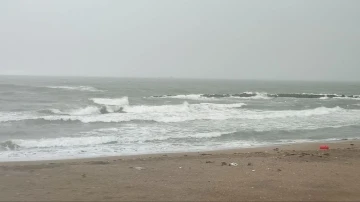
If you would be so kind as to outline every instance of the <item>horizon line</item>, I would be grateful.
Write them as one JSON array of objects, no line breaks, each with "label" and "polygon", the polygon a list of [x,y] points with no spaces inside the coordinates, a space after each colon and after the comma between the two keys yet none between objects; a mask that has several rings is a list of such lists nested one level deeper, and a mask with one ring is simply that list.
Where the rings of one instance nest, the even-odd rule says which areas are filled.
[{"label": "horizon line", "polygon": [[182,77],[166,76],[168,77],[162,76],[157,77],[127,76],[114,76],[106,75],[108,76],[80,75],[37,75],[15,74],[1,74],[0,72],[0,76],[5,77],[3,76],[16,77],[44,77],[65,78],[67,77],[72,78],[112,78],[117,79],[115,78],[122,79],[172,79],[187,80],[185,79],[194,80],[227,80],[248,81],[283,81],[304,82],[360,82],[360,80],[341,80],[321,79],[317,80],[311,79],[283,79],[261,78],[215,78],[211,77],[211,78],[189,77]]}]

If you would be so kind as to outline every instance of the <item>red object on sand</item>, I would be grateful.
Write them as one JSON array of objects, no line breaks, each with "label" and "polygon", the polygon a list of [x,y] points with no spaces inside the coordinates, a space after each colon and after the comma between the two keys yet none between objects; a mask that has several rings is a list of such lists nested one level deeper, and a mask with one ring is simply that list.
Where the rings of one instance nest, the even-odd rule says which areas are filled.
[{"label": "red object on sand", "polygon": [[329,146],[327,145],[320,145],[320,149],[323,150],[328,150],[329,148]]}]

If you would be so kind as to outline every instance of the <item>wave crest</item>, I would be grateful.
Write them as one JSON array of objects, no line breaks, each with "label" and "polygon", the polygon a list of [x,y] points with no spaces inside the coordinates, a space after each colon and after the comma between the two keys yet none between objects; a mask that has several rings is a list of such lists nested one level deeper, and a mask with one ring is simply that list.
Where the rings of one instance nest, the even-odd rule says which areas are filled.
[{"label": "wave crest", "polygon": [[320,107],[311,109],[297,110],[277,110],[272,111],[264,110],[257,110],[242,108],[245,104],[243,103],[222,104],[218,103],[206,103],[190,104],[186,102],[176,105],[130,105],[127,97],[113,99],[107,98],[92,98],[93,105],[87,106],[82,108],[67,110],[51,109],[50,113],[38,112],[5,113],[0,112],[0,122],[28,120],[63,121],[79,121],[85,123],[90,123],[99,122],[110,123],[136,121],[152,121],[168,123],[171,122],[182,122],[198,120],[229,120],[229,119],[242,121],[245,120],[260,120],[267,119],[272,120],[296,117],[294,118],[314,117],[325,116],[329,115],[333,118],[339,119],[352,117],[353,120],[358,120],[356,117],[359,111],[355,109],[351,110],[344,109],[340,107],[329,108],[325,107]]},{"label": "wave crest", "polygon": [[339,107],[331,108],[321,107],[313,109],[303,110],[266,111],[256,111],[236,109],[241,105],[227,106],[215,106],[217,105],[191,104],[185,103],[181,105],[151,106],[139,106],[129,107],[124,109],[125,113],[119,114],[114,113],[88,116],[54,116],[42,117],[43,119],[51,121],[55,120],[72,121],[80,121],[85,123],[100,122],[124,122],[140,120],[141,121],[152,121],[169,123],[172,122],[181,122],[199,120],[226,120],[230,119],[239,120],[259,120],[270,119],[272,120],[297,117],[296,118],[314,117],[332,114],[339,116],[353,116],[357,114],[359,110],[346,110]]},{"label": "wave crest", "polygon": [[75,115],[73,116],[81,115],[85,115],[100,114],[101,112],[99,108],[95,106],[88,106],[88,107],[77,109],[72,110],[62,111],[58,109],[53,109],[49,110],[54,114],[65,115]]}]

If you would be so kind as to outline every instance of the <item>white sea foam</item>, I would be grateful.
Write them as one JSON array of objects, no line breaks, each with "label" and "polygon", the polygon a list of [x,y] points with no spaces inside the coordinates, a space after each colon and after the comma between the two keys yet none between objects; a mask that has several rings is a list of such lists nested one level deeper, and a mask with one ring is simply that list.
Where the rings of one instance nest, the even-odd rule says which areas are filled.
[{"label": "white sea foam", "polygon": [[360,100],[360,97],[334,97],[334,99],[338,99],[349,100]]},{"label": "white sea foam", "polygon": [[159,106],[139,105],[136,106],[126,105],[122,107],[122,113],[101,113],[101,106],[91,106],[84,108],[69,110],[68,111],[52,110],[55,115],[50,115],[36,114],[31,112],[11,113],[7,113],[1,112],[0,121],[1,122],[27,120],[28,119],[42,119],[50,121],[62,120],[65,121],[80,121],[84,123],[103,122],[125,122],[137,120],[142,121],[152,121],[169,123],[174,122],[180,122],[198,120],[227,120],[231,119],[240,120],[256,120],[271,119],[275,120],[285,118],[298,117],[296,118],[313,117],[321,117],[331,115],[337,115],[340,119],[343,117],[354,117],[358,116],[359,110],[349,110],[338,107],[331,108],[321,107],[313,109],[299,110],[283,110],[279,111],[257,110],[249,110],[241,108],[245,103],[223,104],[208,103],[192,104],[185,102],[183,104],[177,105],[163,105]]},{"label": "white sea foam", "polygon": [[133,145],[127,144],[120,146],[115,144],[113,145],[110,144],[105,146],[83,146],[63,148],[46,148],[42,149],[36,148],[31,148],[23,150],[11,151],[4,151],[0,153],[0,161],[26,161],[41,160],[64,159],[89,158],[96,157],[114,156],[125,155],[148,154],[162,153],[179,152],[197,152],[202,151],[223,149],[230,148],[243,148],[270,145],[266,142],[248,141],[235,141],[230,143],[219,145],[221,144],[199,145],[183,144],[179,144],[174,147],[174,145],[170,143],[166,142],[162,142],[155,144],[145,144]]},{"label": "white sea foam", "polygon": [[103,92],[103,90],[100,90],[94,87],[88,86],[47,86],[47,88],[58,89],[69,90],[76,91],[80,91],[97,92]]},{"label": "white sea foam", "polygon": [[95,106],[87,106],[87,107],[76,109],[62,111],[58,109],[51,109],[50,111],[55,114],[64,115],[72,115],[76,116],[79,115],[88,115],[101,114],[100,108]]},{"label": "white sea foam", "polygon": [[[118,144],[143,143],[147,141],[152,141],[167,140],[171,138],[175,139],[188,138],[204,138],[219,137],[225,133],[217,132],[201,133],[197,133],[187,134],[186,132],[182,134],[181,133],[182,137],[176,136],[171,137],[170,134],[162,134],[168,136],[154,136],[154,131],[135,130],[131,133],[128,131],[115,131],[108,135],[104,135],[99,132],[101,131],[95,131],[97,136],[89,136],[67,137],[53,138],[31,139],[15,139],[10,141],[23,149],[36,148],[45,148],[68,147],[72,148],[79,146],[93,146],[107,144]],[[121,136],[121,132],[127,132],[127,134]]]},{"label": "white sea foam", "polygon": [[[47,138],[27,139],[12,139],[7,141],[6,145],[11,145],[0,152],[0,161],[35,160],[92,157],[122,155],[141,154],[184,151],[194,151],[261,146],[275,144],[282,144],[317,141],[307,136],[303,135],[297,139],[289,135],[289,139],[271,140],[265,141],[261,138],[257,139],[254,131],[259,132],[274,131],[313,130],[330,127],[339,127],[350,126],[351,124],[358,125],[360,122],[359,111],[351,110],[346,110],[339,108],[319,108],[309,110],[301,110],[303,115],[298,114],[294,114],[294,111],[264,111],[256,111],[240,110],[241,113],[254,119],[230,119],[225,121],[221,121],[210,119],[202,124],[195,124],[187,123],[187,127],[183,127],[183,123],[177,124],[158,123],[156,124],[151,123],[141,124],[132,123],[122,124],[118,127],[96,129],[91,131],[78,133],[56,138],[51,137]],[[196,106],[203,110],[207,107],[211,106],[211,110],[226,109],[234,109],[242,104],[212,106],[208,104],[203,105],[198,104]],[[136,113],[142,114],[147,113],[156,118],[156,114],[160,115],[165,113],[166,109],[152,109],[151,112],[140,110]],[[105,117],[111,114],[98,115],[72,116],[75,117]],[[246,134],[254,134],[254,140],[247,139]],[[181,110],[171,112],[177,115],[185,113]],[[183,110],[189,110],[187,105],[192,105],[185,103],[183,107],[186,106]],[[230,136],[235,138],[233,140],[228,141]],[[285,116],[280,114],[285,112]]]},{"label": "white sea foam", "polygon": [[35,115],[31,112],[0,112],[0,123],[3,122],[18,121],[30,119],[37,119],[36,115]]},{"label": "white sea foam", "polygon": [[15,150],[9,150],[0,152],[0,161],[22,161],[78,158],[84,158],[108,156],[161,153],[178,152],[188,152],[225,149],[238,148],[259,147],[269,145],[276,145],[305,142],[330,141],[334,141],[341,140],[338,138],[329,138],[320,140],[308,139],[282,139],[274,142],[251,140],[236,140],[229,142],[218,142],[204,141],[200,144],[194,144],[190,142],[186,143],[173,143],[168,141],[148,142],[135,142],[122,144],[122,143],[118,141],[122,139],[117,136],[108,136],[104,137],[68,137],[48,139],[35,139],[25,140],[19,139],[11,141],[11,144],[20,146]]},{"label": "white sea foam", "polygon": [[[121,98],[91,98],[90,100],[94,102],[94,103],[102,106],[106,108],[105,112],[108,113],[118,112],[122,110],[124,107],[129,105],[129,102],[128,97],[123,97]],[[101,112],[101,109],[98,110]]]},{"label": "white sea foam", "polygon": [[74,121],[80,121],[85,123],[98,122],[125,122],[135,120],[153,121],[162,122],[179,122],[193,120],[209,119],[222,120],[230,118],[236,114],[240,107],[244,105],[243,103],[229,104],[215,104],[211,103],[191,104],[185,102],[180,105],[172,105],[150,106],[145,105],[143,106],[123,106],[123,113],[96,114],[84,116],[76,115],[65,115],[43,116],[40,118],[51,121],[55,120]]},{"label": "white sea foam", "polygon": [[[195,144],[186,140],[188,138],[200,139],[205,138],[205,139],[219,137],[225,134],[236,132],[234,131],[219,130],[217,131],[199,131],[195,128],[182,128],[170,125],[145,125],[140,126],[136,124],[126,124],[119,128],[107,128],[97,129],[87,132],[83,132],[66,137],[34,139],[14,139],[7,141],[7,145],[15,145],[13,150],[8,149],[0,152],[0,161],[33,160],[76,158],[120,155],[124,155],[167,152],[186,151],[196,151],[228,147],[234,143],[225,144],[207,143]],[[237,142],[237,147],[245,147],[264,144],[265,143],[254,141],[245,141]]]},{"label": "white sea foam", "polygon": [[203,112],[203,113],[215,111],[227,110],[233,108],[239,108],[245,105],[244,103],[226,104],[203,103],[199,104],[190,104],[187,102],[182,103],[184,104],[178,105],[171,105],[149,106],[145,105],[141,106],[129,106],[124,109],[125,112],[142,114],[147,113],[164,113],[164,114],[180,112],[186,112],[191,113],[191,112],[195,113],[199,113]]},{"label": "white sea foam", "polygon": [[294,110],[272,111],[262,111],[246,110],[236,109],[241,105],[229,105],[231,106],[224,105],[216,106],[216,104],[189,104],[185,103],[181,105],[146,106],[131,106],[123,108],[125,113],[120,114],[116,113],[85,116],[46,116],[41,118],[48,120],[69,120],[73,121],[77,120],[85,123],[98,122],[124,122],[136,120],[154,121],[170,123],[171,122],[180,122],[196,120],[213,120],[242,119],[262,120],[263,119],[274,119],[296,117],[303,117],[320,116],[337,113],[346,115],[351,114],[353,115],[358,113],[358,110],[346,110],[339,107],[331,108],[319,107],[319,108],[304,110]]}]

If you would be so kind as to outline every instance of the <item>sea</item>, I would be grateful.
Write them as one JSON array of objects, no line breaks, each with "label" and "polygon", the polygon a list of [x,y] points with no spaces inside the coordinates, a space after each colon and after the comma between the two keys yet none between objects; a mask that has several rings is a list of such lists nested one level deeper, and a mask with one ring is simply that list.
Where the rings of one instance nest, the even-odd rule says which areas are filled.
[{"label": "sea", "polygon": [[308,142],[317,142],[321,143],[346,139],[358,139],[360,135],[360,83],[350,82],[270,81],[193,79],[155,78],[96,78],[62,77],[6,76],[0,76],[0,161],[27,161],[82,158],[178,152],[190,152],[267,146]]}]

